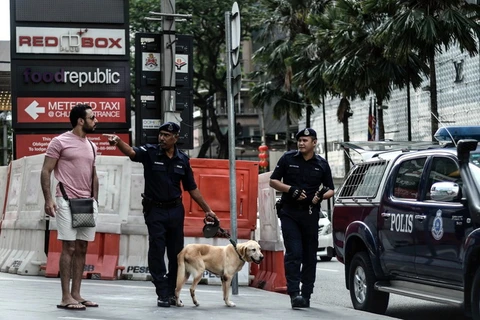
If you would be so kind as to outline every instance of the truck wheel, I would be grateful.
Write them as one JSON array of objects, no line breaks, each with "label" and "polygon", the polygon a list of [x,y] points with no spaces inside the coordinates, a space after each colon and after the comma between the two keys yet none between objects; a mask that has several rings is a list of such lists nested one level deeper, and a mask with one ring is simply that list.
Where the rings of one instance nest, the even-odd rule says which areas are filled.
[{"label": "truck wheel", "polygon": [[471,318],[476,320],[480,318],[480,268],[476,270],[475,276],[472,284],[471,297]]},{"label": "truck wheel", "polygon": [[353,258],[350,266],[349,279],[350,296],[351,296],[352,303],[355,309],[380,314],[384,314],[388,306],[389,300],[389,293],[374,290],[374,286],[376,279],[370,259],[366,252],[359,252]]}]

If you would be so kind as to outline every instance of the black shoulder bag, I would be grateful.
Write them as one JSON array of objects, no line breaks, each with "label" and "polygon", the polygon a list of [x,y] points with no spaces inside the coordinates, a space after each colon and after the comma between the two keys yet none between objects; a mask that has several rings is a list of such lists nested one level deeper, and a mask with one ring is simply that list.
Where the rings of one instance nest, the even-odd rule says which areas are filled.
[{"label": "black shoulder bag", "polygon": [[[62,193],[63,197],[69,204],[72,216],[72,228],[91,227],[96,227],[94,216],[93,192],[94,182],[93,183],[94,173],[92,169],[92,179],[91,198],[83,198],[69,199],[66,193],[62,182],[59,182],[59,186]],[[94,148],[92,142],[88,140],[91,145],[94,155],[94,164],[96,159]]]}]

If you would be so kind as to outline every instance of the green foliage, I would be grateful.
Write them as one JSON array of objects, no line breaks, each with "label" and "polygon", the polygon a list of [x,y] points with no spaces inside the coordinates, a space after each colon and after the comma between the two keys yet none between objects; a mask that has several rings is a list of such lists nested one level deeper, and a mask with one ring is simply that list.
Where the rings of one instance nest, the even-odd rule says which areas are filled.
[{"label": "green foliage", "polygon": [[[193,63],[194,73],[194,104],[201,109],[204,118],[210,117],[212,123],[211,128],[220,144],[220,157],[226,157],[227,143],[226,134],[221,132],[213,107],[207,103],[207,99],[217,93],[226,94],[226,68],[224,59],[226,50],[225,45],[226,40],[225,33],[225,12],[230,12],[233,4],[232,0],[207,1],[203,0],[180,0],[175,3],[175,12],[179,14],[192,14],[192,21],[175,22],[175,30],[177,34],[193,35],[194,47]],[[148,11],[161,12],[160,0],[130,0],[130,28],[132,36],[135,32],[161,32],[161,22],[144,20],[144,17],[149,16]],[[246,0],[239,3],[241,22],[242,40],[248,39],[253,31],[257,28],[261,17],[266,13],[262,10],[255,0]],[[209,136],[206,125],[202,127],[204,138]],[[210,139],[205,143],[211,143]]]}]

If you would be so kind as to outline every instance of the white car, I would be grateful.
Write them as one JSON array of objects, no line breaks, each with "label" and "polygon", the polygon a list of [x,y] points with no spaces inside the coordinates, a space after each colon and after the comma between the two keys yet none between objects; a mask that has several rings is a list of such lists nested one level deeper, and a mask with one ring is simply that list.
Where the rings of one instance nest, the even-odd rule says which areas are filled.
[{"label": "white car", "polygon": [[320,216],[318,228],[318,243],[317,256],[317,260],[322,261],[330,261],[334,255],[332,231],[331,221],[328,219],[328,215],[325,211],[321,210],[320,212]]}]

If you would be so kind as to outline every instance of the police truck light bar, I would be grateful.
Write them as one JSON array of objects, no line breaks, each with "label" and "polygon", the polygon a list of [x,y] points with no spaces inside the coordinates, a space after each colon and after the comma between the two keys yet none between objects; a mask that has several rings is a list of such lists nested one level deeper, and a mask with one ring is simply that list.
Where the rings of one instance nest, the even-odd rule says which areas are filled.
[{"label": "police truck light bar", "polygon": [[443,127],[438,129],[434,136],[437,141],[441,143],[449,143],[453,142],[456,143],[462,139],[474,139],[480,142],[480,126],[449,126],[447,127]]}]

